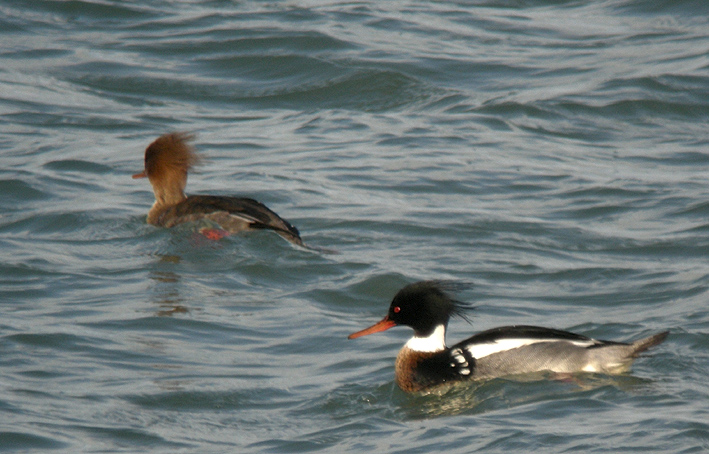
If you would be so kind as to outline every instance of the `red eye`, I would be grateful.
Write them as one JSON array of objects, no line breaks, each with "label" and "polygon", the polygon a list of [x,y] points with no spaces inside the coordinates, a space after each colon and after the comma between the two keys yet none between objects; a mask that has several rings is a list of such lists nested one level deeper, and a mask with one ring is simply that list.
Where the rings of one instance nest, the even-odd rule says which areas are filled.
[{"label": "red eye", "polygon": [[395,313],[399,313],[401,309],[399,306],[395,306],[393,309],[394,314]]}]

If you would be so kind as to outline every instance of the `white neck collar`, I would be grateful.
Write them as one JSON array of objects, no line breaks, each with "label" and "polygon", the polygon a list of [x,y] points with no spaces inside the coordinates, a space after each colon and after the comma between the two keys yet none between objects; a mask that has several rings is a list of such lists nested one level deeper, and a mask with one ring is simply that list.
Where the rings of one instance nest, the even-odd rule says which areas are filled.
[{"label": "white neck collar", "polygon": [[438,352],[446,349],[445,340],[445,325],[438,325],[430,335],[426,337],[420,337],[414,336],[404,345],[411,350],[419,352]]}]

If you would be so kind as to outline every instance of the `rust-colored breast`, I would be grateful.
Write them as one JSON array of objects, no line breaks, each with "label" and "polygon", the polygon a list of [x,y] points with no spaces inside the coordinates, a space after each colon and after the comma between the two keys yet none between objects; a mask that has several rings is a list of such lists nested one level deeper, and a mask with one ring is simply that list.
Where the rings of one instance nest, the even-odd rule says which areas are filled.
[{"label": "rust-colored breast", "polygon": [[414,351],[408,348],[404,347],[399,353],[396,359],[395,366],[395,380],[397,385],[405,392],[414,392],[421,391],[436,384],[432,380],[428,375],[422,372],[422,366],[436,357],[440,353],[426,353]]}]

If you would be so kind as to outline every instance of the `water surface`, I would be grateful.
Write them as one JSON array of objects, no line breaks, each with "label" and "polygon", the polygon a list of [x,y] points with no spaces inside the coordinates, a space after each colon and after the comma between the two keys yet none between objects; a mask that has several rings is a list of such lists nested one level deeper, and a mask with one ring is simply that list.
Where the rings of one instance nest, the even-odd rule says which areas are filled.
[{"label": "water surface", "polygon": [[[0,309],[0,452],[403,452],[705,452],[709,447],[707,375],[709,371],[709,220],[709,101],[707,4],[701,1],[295,2],[159,1],[142,2],[31,0],[0,4]],[[668,341],[637,361],[633,373],[617,377],[581,376],[569,381],[495,380],[424,396],[405,395],[393,383],[393,357],[411,333],[403,328],[349,342],[346,335],[380,320],[397,289],[418,279],[450,279],[474,284],[458,297],[477,306],[471,326],[458,319],[450,324],[450,342],[487,328],[511,324],[539,324],[612,340],[628,340],[670,329]],[[242,195],[259,199],[299,228],[307,244],[339,251],[335,256],[300,249],[265,231],[210,242],[187,226],[165,231],[144,223],[153,198],[148,182],[129,178],[141,169],[143,149],[160,134],[175,130],[197,133],[196,146],[208,159],[189,180],[189,192]]]}]

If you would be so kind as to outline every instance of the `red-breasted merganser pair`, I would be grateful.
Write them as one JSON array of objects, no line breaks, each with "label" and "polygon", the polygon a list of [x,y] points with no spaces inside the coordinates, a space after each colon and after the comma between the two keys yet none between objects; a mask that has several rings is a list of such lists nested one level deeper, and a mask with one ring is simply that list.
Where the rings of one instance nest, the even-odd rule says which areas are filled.
[{"label": "red-breasted merganser pair", "polygon": [[397,355],[395,366],[395,382],[405,392],[423,391],[448,383],[475,380],[546,371],[563,374],[586,372],[613,374],[627,372],[635,358],[642,352],[664,341],[669,332],[663,332],[629,343],[599,340],[566,331],[533,326],[510,326],[491,329],[477,334],[450,347],[446,347],[445,338],[447,325],[452,314],[466,319],[465,310],[471,307],[452,298],[449,293],[460,289],[458,285],[436,281],[423,281],[406,286],[396,294],[385,317],[373,326],[350,335],[349,339],[383,331],[398,325],[405,325],[414,329],[414,335]]},{"label": "red-breasted merganser pair", "polygon": [[200,158],[189,142],[193,139],[192,135],[181,133],[170,133],[160,137],[150,144],[145,151],[145,167],[143,172],[133,175],[133,178],[148,178],[153,188],[156,200],[148,213],[147,220],[149,224],[169,228],[183,223],[204,220],[218,226],[221,230],[209,229],[209,237],[218,238],[227,234],[251,230],[272,230],[293,244],[305,246],[297,229],[263,204],[254,199],[224,196],[194,195],[188,196],[184,194],[189,170],[200,162]]}]

